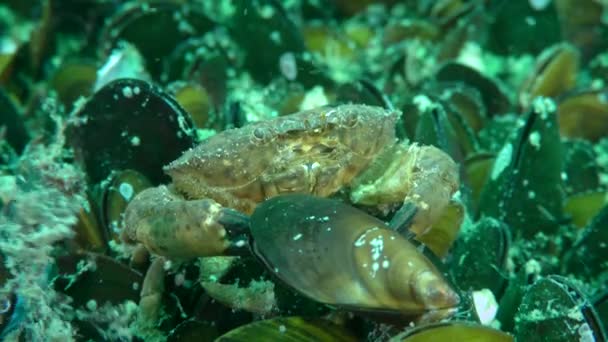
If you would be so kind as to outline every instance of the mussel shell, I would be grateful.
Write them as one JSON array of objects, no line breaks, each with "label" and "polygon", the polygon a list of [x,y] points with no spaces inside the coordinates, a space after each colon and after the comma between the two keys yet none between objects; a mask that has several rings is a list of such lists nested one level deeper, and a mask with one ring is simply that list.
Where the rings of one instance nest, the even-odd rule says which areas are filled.
[{"label": "mussel shell", "polygon": [[308,341],[331,342],[336,341],[351,342],[358,341],[352,334],[342,327],[322,319],[315,319],[294,316],[290,317],[282,317],[259,321],[240,327],[221,336],[214,341],[219,342],[248,342],[254,340],[295,342],[300,341]]},{"label": "mussel shell", "polygon": [[129,202],[140,192],[152,186],[149,180],[142,174],[134,170],[128,169],[116,172],[113,176],[111,181],[104,190],[102,206],[102,219],[103,225],[108,231],[109,235],[113,237],[115,241],[119,241],[120,234],[119,230],[123,214]]},{"label": "mussel shell", "polygon": [[147,82],[135,79],[120,79],[111,82],[95,93],[79,111],[75,117],[84,121],[71,127],[70,132],[71,143],[74,147],[76,158],[82,163],[91,183],[97,183],[105,179],[113,170],[126,169],[133,169],[142,173],[155,185],[169,179],[162,171],[162,167],[178,157],[180,153],[194,145],[193,126],[190,116],[168,95],[159,88]]},{"label": "mussel shell", "polygon": [[[395,292],[407,292],[415,278],[405,279],[401,276],[388,274],[402,271],[402,267],[414,277],[419,271],[429,272],[442,279],[436,267],[411,243],[376,218],[338,201],[301,194],[293,194],[273,197],[259,205],[251,217],[251,230],[254,252],[279,279],[306,296],[319,302],[365,312],[387,312],[410,317],[422,314],[433,309],[419,302],[409,294],[399,294],[404,298],[396,299]],[[407,254],[408,266],[399,266],[399,262],[406,261]],[[449,301],[438,305],[454,305]],[[436,305],[435,309],[446,309]]]},{"label": "mussel shell", "polygon": [[538,97],[529,113],[525,117],[525,124],[515,130],[509,140],[497,155],[488,182],[481,193],[479,211],[480,216],[491,216],[503,221],[514,229],[514,237],[522,236],[531,237],[541,231],[547,234],[555,233],[559,226],[558,222],[561,217],[563,196],[562,183],[563,159],[562,154],[563,149],[554,112],[556,107],[551,100]]},{"label": "mussel shell", "polygon": [[464,229],[455,242],[448,261],[448,268],[453,275],[456,282],[460,288],[466,291],[473,290],[489,289],[498,298],[507,282],[504,276],[510,241],[509,227],[504,223],[489,217],[484,217],[473,225]]},{"label": "mussel shell", "polygon": [[516,317],[515,336],[526,341],[563,341],[581,340],[604,341],[606,337],[595,310],[591,305],[589,300],[573,285],[564,277],[552,275],[538,280],[526,291]]},{"label": "mussel shell", "polygon": [[[95,300],[99,306],[106,302],[113,304],[118,304],[128,300],[135,302],[139,301],[141,287],[143,280],[142,274],[111,258],[100,254],[88,253],[66,255],[55,259],[58,275],[54,283],[54,287],[56,291],[66,294],[72,298],[74,307],[84,307],[89,300]],[[85,270],[82,267],[87,261],[95,266]]]},{"label": "mussel shell", "polygon": [[535,70],[524,84],[520,94],[520,103],[524,108],[528,107],[533,99],[539,96],[553,97],[554,98],[564,93],[574,87],[579,73],[579,62],[580,56],[578,51],[573,45],[562,43],[550,47],[546,49],[538,56]]},{"label": "mussel shell", "polygon": [[189,83],[179,82],[168,87],[175,99],[190,115],[194,123],[197,128],[203,128],[208,127],[213,109],[213,105],[209,93],[201,85],[194,83]]},{"label": "mussel shell", "polygon": [[608,231],[606,228],[608,224],[608,206],[605,205],[584,230],[581,237],[577,240],[572,248],[564,255],[563,271],[591,280],[601,279],[603,275],[608,271],[608,263],[606,263],[606,256],[608,252]]},{"label": "mussel shell", "polygon": [[91,193],[87,191],[86,198],[86,202],[79,211],[77,216],[78,220],[74,227],[75,235],[74,239],[78,247],[85,250],[102,253],[105,252],[108,246],[109,234],[99,217],[99,208]]},{"label": "mussel shell", "polygon": [[478,324],[470,322],[456,321],[432,324],[416,328],[401,334],[390,339],[391,342],[432,342],[455,341],[486,342],[506,342],[515,341],[512,336],[502,331]]},{"label": "mussel shell", "polygon": [[495,160],[495,154],[482,152],[480,153],[474,154],[465,159],[463,163],[464,172],[463,179],[463,183],[470,189],[472,204],[474,211],[478,207],[479,197],[484,186],[489,178],[492,167]]},{"label": "mussel shell", "polygon": [[502,86],[498,81],[493,79],[466,65],[455,62],[448,62],[439,67],[435,75],[436,80],[442,82],[460,82],[466,85],[474,88],[478,90],[485,106],[490,117],[506,113],[511,107],[508,97]]},{"label": "mussel shell", "polygon": [[233,14],[227,22],[231,37],[246,52],[245,65],[249,73],[257,80],[262,83],[269,83],[273,78],[281,76],[280,61],[284,52],[293,54],[297,71],[296,80],[308,88],[319,84],[323,85],[332,83],[309,60],[302,58],[305,50],[304,38],[279,1],[269,0],[252,1],[248,0],[237,0],[232,2],[234,9]]},{"label": "mussel shell", "polygon": [[577,138],[583,138],[594,142],[608,135],[608,89],[604,88],[599,90],[582,91],[570,94],[560,99],[558,106],[558,118],[561,134],[566,137]]},{"label": "mussel shell", "polygon": [[417,240],[421,242],[433,252],[433,254],[442,259],[447,255],[460,231],[461,225],[463,221],[465,213],[465,208],[462,203],[455,201],[450,201],[437,221],[434,222],[428,233],[416,237]]},{"label": "mussel shell", "polygon": [[146,60],[146,69],[151,72],[153,76],[159,77],[162,69],[162,60],[172,52],[180,42],[195,35],[199,35],[211,29],[213,22],[202,13],[194,6],[181,5],[175,2],[162,0],[144,4],[134,3],[125,3],[106,23],[100,37],[103,53],[107,56],[120,40],[127,41],[135,45],[138,50]]}]

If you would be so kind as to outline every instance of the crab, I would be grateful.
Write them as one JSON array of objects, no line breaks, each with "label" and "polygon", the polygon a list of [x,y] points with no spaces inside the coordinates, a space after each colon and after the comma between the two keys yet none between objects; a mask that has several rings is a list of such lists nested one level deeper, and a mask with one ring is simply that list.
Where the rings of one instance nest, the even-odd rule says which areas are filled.
[{"label": "crab", "polygon": [[[396,139],[395,128],[400,112],[372,106],[351,104],[332,107],[321,107],[219,133],[186,152],[182,156],[165,167],[164,171],[172,177],[172,184],[147,189],[134,198],[125,211],[125,232],[129,238],[142,244],[153,254],[172,259],[187,259],[203,257],[241,254],[248,244],[243,232],[243,218],[256,212],[256,207],[269,199],[286,194],[307,194],[322,198],[343,193],[352,204],[390,210],[406,204],[415,204],[415,214],[409,222],[409,230],[415,237],[427,234],[459,186],[457,166],[449,156],[435,147],[407,143]],[[438,291],[429,291],[427,296],[437,295]],[[144,284],[146,294],[153,292]],[[424,270],[412,274],[430,274]]]}]

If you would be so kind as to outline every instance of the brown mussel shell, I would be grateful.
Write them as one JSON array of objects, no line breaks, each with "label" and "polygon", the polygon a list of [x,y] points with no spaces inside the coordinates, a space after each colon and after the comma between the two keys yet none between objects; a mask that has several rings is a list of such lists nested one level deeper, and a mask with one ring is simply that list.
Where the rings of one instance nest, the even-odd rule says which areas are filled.
[{"label": "brown mussel shell", "polygon": [[[260,204],[251,217],[251,232],[254,252],[279,279],[306,296],[322,303],[361,311],[382,312],[397,314],[412,318],[429,312],[451,310],[458,302],[457,297],[437,268],[410,242],[376,218],[338,201],[299,194],[275,196]],[[421,293],[415,294],[418,282],[426,283],[422,278],[432,279]],[[434,293],[432,303],[428,302],[429,298],[424,299],[426,290]]]}]

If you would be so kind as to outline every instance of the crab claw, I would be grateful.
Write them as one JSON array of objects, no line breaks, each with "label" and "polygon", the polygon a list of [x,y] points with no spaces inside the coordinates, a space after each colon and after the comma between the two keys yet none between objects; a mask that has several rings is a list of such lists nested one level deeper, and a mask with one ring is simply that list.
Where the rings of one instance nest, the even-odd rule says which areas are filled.
[{"label": "crab claw", "polygon": [[248,217],[233,210],[224,208],[219,204],[210,199],[196,200],[185,200],[166,186],[161,186],[154,188],[146,189],[135,197],[129,204],[125,212],[125,230],[130,239],[140,242],[150,251],[155,254],[172,258],[186,259],[204,256],[237,255],[247,253],[247,239]]}]

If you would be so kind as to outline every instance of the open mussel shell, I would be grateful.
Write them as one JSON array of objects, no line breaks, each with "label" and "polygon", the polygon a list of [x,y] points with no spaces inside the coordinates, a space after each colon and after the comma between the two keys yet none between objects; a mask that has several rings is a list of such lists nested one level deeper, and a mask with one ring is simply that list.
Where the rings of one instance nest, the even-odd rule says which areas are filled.
[{"label": "open mussel shell", "polygon": [[466,65],[449,61],[440,66],[435,75],[436,80],[440,82],[460,82],[467,86],[472,87],[478,91],[486,108],[488,116],[490,117],[506,113],[511,107],[509,99],[502,85],[495,80]]},{"label": "open mussel shell", "polygon": [[456,341],[485,342],[509,342],[514,341],[513,336],[499,330],[495,329],[475,323],[460,321],[451,321],[453,322],[431,324],[412,329],[390,339],[391,342],[433,342]]},{"label": "open mussel shell", "polygon": [[480,198],[479,211],[480,216],[491,216],[503,221],[515,230],[514,236],[532,237],[540,231],[548,234],[555,233],[559,226],[557,222],[561,217],[563,196],[562,183],[563,160],[562,153],[563,149],[559,134],[555,114],[555,105],[550,99],[538,98],[525,118],[525,124],[518,128],[498,153],[490,174],[490,178],[483,190]]},{"label": "open mussel shell", "polygon": [[279,279],[306,296],[319,302],[363,312],[383,312],[411,319],[429,313],[437,318],[449,316],[459,301],[451,286],[433,263],[418,250],[416,246],[376,218],[338,201],[306,195],[294,194],[273,197],[259,205],[251,217],[251,232],[254,252]]},{"label": "open mussel shell", "polygon": [[125,3],[106,23],[100,37],[103,53],[108,55],[118,42],[122,40],[133,44],[146,60],[146,69],[155,77],[159,77],[162,69],[162,60],[172,52],[180,42],[190,37],[203,34],[212,28],[213,22],[202,13],[195,6],[181,5],[176,2],[162,0],[143,4],[135,3]]},{"label": "open mussel shell", "polygon": [[573,274],[589,280],[593,280],[602,279],[608,269],[608,264],[606,261],[606,256],[608,252],[608,231],[606,227],[608,224],[608,206],[604,206],[601,210],[585,228],[581,236],[567,253],[564,257],[564,271],[568,274]]},{"label": "open mussel shell", "polygon": [[254,340],[295,342],[314,341],[326,342],[341,341],[345,342],[352,341],[357,341],[357,338],[344,328],[329,321],[318,318],[315,319],[294,316],[290,317],[282,317],[259,321],[242,326],[227,333],[221,336],[214,341],[219,342],[248,342]]},{"label": "open mussel shell", "polygon": [[448,261],[448,267],[456,282],[461,289],[466,291],[488,289],[498,298],[507,282],[504,276],[510,241],[509,227],[504,223],[489,217],[484,217],[473,225],[465,227],[455,242]]},{"label": "open mussel shell", "polygon": [[591,305],[589,299],[564,277],[552,275],[537,280],[534,284],[527,289],[517,313],[514,333],[518,340],[533,341],[605,341],[606,335],[595,310]]},{"label": "open mussel shell", "polygon": [[567,95],[560,99],[557,110],[560,132],[564,137],[579,138],[583,138],[594,142],[608,135],[608,89],[595,90],[583,91]]},{"label": "open mussel shell", "polygon": [[162,167],[178,157],[185,150],[194,145],[193,125],[190,116],[178,105],[176,101],[159,88],[147,82],[135,79],[120,79],[111,82],[95,93],[76,114],[77,123],[70,128],[70,137],[77,159],[82,163],[91,183],[97,183],[105,179],[113,170],[133,169],[145,175],[154,185],[169,180],[162,172]]},{"label": "open mussel shell", "polygon": [[545,96],[554,98],[566,92],[575,86],[579,70],[579,64],[580,56],[578,50],[573,46],[566,43],[562,43],[545,49],[538,57],[534,71],[524,83],[520,92],[520,105],[524,108],[528,107],[533,99],[539,96]]}]

